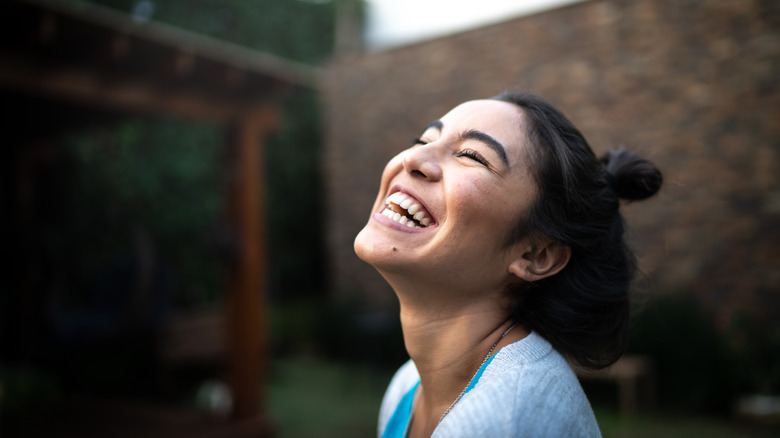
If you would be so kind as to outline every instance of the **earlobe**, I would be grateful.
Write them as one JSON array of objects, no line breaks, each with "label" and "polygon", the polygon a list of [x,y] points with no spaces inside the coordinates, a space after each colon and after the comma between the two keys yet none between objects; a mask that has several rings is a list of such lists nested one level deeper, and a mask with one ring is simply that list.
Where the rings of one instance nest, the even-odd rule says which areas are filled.
[{"label": "earlobe", "polygon": [[529,278],[528,260],[521,258],[512,261],[508,268],[509,273],[522,280],[529,281],[535,281]]},{"label": "earlobe", "polygon": [[537,281],[556,274],[562,270],[567,264],[571,256],[571,248],[558,242],[548,241],[538,248],[525,251],[518,257],[511,261],[508,268],[509,273],[527,282]]}]

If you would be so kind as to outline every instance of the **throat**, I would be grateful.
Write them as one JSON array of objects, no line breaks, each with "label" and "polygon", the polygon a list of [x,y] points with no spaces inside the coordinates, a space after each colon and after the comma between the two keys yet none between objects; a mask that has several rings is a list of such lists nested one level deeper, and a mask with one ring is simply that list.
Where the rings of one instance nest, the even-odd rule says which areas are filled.
[{"label": "throat", "polygon": [[[439,413],[431,410],[430,406],[426,405],[426,400],[422,397],[417,397],[410,420],[408,438],[425,437],[430,437],[433,433],[439,422]],[[421,390],[419,387],[417,396]]]}]

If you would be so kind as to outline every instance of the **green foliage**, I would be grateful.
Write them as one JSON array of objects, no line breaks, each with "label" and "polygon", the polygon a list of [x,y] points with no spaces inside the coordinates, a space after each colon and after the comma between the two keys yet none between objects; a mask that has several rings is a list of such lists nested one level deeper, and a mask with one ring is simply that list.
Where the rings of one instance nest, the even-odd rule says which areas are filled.
[{"label": "green foliage", "polygon": [[56,187],[59,206],[52,211],[57,219],[44,226],[53,244],[54,259],[66,261],[73,290],[90,290],[100,273],[111,269],[114,262],[125,259],[138,263],[140,238],[150,240],[156,262],[173,271],[178,289],[178,300],[184,304],[201,303],[215,300],[219,290],[220,268],[215,258],[206,249],[206,234],[221,218],[223,192],[219,167],[221,139],[220,131],[214,127],[188,122],[135,118],[125,120],[117,125],[73,135],[68,138],[62,151],[65,164],[60,168]]},{"label": "green foliage", "polygon": [[[266,178],[263,189],[267,191],[268,232],[270,273],[269,285],[275,300],[291,300],[320,293],[323,288],[321,178],[319,107],[315,92],[298,88],[284,98],[282,124],[266,144]],[[272,0],[195,0],[191,1],[155,0],[152,19],[258,50],[309,63],[320,63],[332,53],[337,1]],[[159,207],[170,205],[163,192],[159,191],[161,181],[150,175],[135,177],[131,184],[122,182],[114,188],[121,191],[122,199],[136,199],[155,192],[159,194]],[[164,222],[155,225],[162,234],[176,241],[184,234],[173,224],[181,222],[174,211],[158,218]],[[139,0],[90,0],[95,3],[130,14]],[[138,163],[120,147],[121,164],[114,163],[121,168],[104,170],[109,174],[122,173]],[[130,145],[138,134],[129,126],[116,133],[121,144]],[[177,163],[178,167],[208,165],[194,159]],[[214,202],[207,197],[188,206],[192,208],[212,208],[195,204]],[[185,251],[177,255],[183,258],[199,256],[197,252]],[[180,211],[180,216],[191,216],[187,211]]]},{"label": "green foliage", "polygon": [[[73,130],[55,138],[56,156],[32,170],[28,181],[34,192],[29,212],[19,207],[23,234],[14,250],[22,253],[25,272],[15,277],[31,281],[26,290],[34,291],[37,320],[29,323],[37,331],[24,338],[36,341],[17,355],[58,372],[63,385],[74,385],[62,391],[91,389],[117,393],[138,389],[138,382],[150,381],[154,334],[149,325],[130,327],[122,326],[135,308],[143,262],[153,259],[155,274],[149,299],[160,310],[156,315],[142,314],[139,319],[154,317],[157,329],[164,311],[213,306],[224,297],[225,264],[211,243],[225,216],[224,133],[221,127],[164,118],[97,116],[94,120],[79,120]],[[277,301],[293,301],[302,296],[314,296],[323,291],[321,176],[319,110],[315,91],[297,89],[284,98],[282,125],[266,145],[267,180],[261,183],[268,194],[269,284]],[[310,63],[321,63],[332,52],[335,2],[284,0],[243,1],[237,0],[157,0],[153,19],[259,50]],[[4,400],[22,405],[58,390],[57,381],[31,372],[3,376]],[[138,0],[93,0],[97,3],[129,13]],[[9,290],[0,291],[0,305],[12,308],[21,302],[11,282]]]},{"label": "green foliage", "polygon": [[753,394],[775,395],[780,394],[780,321],[775,320],[769,321],[743,315],[739,315],[732,320],[726,331],[726,338],[735,356],[736,374],[738,385],[743,392]]},{"label": "green foliage", "polygon": [[271,316],[272,328],[272,346],[274,355],[287,357],[303,354],[309,354],[324,358],[357,362],[394,370],[408,359],[404,344],[400,323],[396,313],[367,313],[359,303],[314,298],[306,301],[277,305]]},{"label": "green foliage", "polygon": [[268,390],[269,400],[269,412],[277,427],[280,438],[291,437],[299,438],[314,437],[359,437],[376,436],[377,416],[384,391],[394,371],[340,363],[297,359],[275,362],[271,374],[271,379]]},{"label": "green foliage", "polygon": [[22,410],[33,403],[55,400],[60,396],[61,389],[57,381],[52,376],[37,369],[29,367],[18,367],[14,368],[0,368],[0,406],[5,413]]},{"label": "green foliage", "polygon": [[722,329],[715,326],[714,319],[693,296],[686,294],[671,294],[650,300],[635,314],[632,324],[632,335],[629,353],[651,355],[656,366],[660,405],[665,409],[672,409],[683,412],[726,412],[731,410],[737,396],[754,393],[776,394],[780,389],[780,325],[776,322],[738,316],[726,327]]},{"label": "green foliage", "polygon": [[635,315],[632,325],[630,352],[653,356],[658,376],[659,399],[662,406],[683,411],[728,410],[734,395],[733,380],[729,379],[732,366],[725,342],[716,330],[711,319],[692,296],[680,294],[659,297],[651,301]]},{"label": "green foliage", "polygon": [[[170,24],[219,39],[232,42],[257,50],[308,63],[320,63],[333,52],[336,1],[269,0],[155,0],[152,19]],[[136,0],[91,0],[94,2],[129,14],[140,1]]]},{"label": "green foliage", "polygon": [[779,427],[768,424],[747,424],[733,421],[727,417],[680,415],[665,413],[658,413],[644,416],[629,416],[621,415],[617,412],[596,408],[595,413],[603,438],[698,438],[702,437],[713,438],[773,438],[778,436]]},{"label": "green foliage", "polygon": [[320,294],[323,290],[323,266],[322,243],[324,209],[322,204],[323,194],[321,179],[321,146],[318,104],[314,91],[300,89],[285,100],[283,124],[267,143],[266,158],[268,193],[268,227],[271,281],[270,286],[277,301],[290,300]]}]

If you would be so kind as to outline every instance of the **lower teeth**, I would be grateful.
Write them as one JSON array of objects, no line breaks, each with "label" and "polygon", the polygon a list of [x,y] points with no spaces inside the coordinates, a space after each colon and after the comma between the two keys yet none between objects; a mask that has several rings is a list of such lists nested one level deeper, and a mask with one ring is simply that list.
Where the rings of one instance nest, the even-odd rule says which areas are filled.
[{"label": "lower teeth", "polygon": [[387,207],[382,213],[382,214],[400,224],[405,225],[411,228],[421,228],[425,227],[420,224],[414,219],[403,215]]}]

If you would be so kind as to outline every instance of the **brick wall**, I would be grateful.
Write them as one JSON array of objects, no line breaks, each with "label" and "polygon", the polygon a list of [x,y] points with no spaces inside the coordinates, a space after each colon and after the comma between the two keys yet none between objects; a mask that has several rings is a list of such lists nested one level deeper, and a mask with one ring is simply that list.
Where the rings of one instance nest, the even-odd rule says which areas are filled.
[{"label": "brick wall", "polygon": [[623,208],[631,229],[629,235],[653,292],[692,291],[726,318],[734,310],[746,308],[780,315],[780,85],[780,3],[771,1],[695,0],[594,0],[390,51],[338,57],[331,63],[323,82],[326,136],[327,233],[332,292],[343,299],[361,298],[377,307],[391,306],[395,296],[377,273],[354,256],[351,243],[368,218],[386,159],[407,147],[424,126],[464,100],[492,96],[504,90],[519,88],[534,92],[553,102],[581,129],[597,153],[623,146],[652,159],[665,172],[666,184],[658,197]]}]

